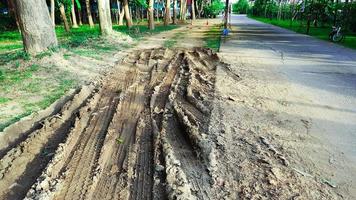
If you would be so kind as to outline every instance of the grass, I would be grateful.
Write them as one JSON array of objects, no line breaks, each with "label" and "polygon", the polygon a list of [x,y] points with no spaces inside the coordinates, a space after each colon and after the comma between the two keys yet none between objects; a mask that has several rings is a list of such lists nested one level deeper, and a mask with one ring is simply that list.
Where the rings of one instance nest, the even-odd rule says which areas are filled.
[{"label": "grass", "polygon": [[[62,26],[57,26],[55,30],[57,37],[59,41],[60,47],[64,48],[71,49],[91,43],[93,44],[99,41],[100,35],[100,30],[98,25],[91,29],[88,25],[83,25],[76,29],[71,29],[70,32],[66,32]],[[23,47],[21,36],[17,30],[12,31],[0,31],[0,65],[11,61],[18,60],[27,60],[31,57],[22,50]],[[114,25],[112,30],[126,34],[130,36],[135,39],[140,39],[145,36],[158,33],[164,31],[171,30],[178,27],[177,25],[171,25],[167,26],[157,25],[154,30],[149,30],[147,25],[137,25],[130,28],[123,26]],[[36,56],[36,58],[41,58],[52,54],[50,53],[56,49],[54,49],[51,50]],[[90,48],[96,48],[101,46],[90,46]],[[105,48],[102,44],[101,49]]]},{"label": "grass", "polygon": [[221,34],[222,30],[222,29],[220,25],[215,25],[217,26],[213,26],[206,34],[205,45],[205,47],[213,49],[215,51],[219,51],[220,47]]},{"label": "grass", "polygon": [[[53,66],[39,66],[36,59],[41,59],[45,57],[50,56],[60,48],[68,49],[63,56],[65,59],[69,59],[73,54],[100,60],[102,54],[117,51],[123,48],[129,48],[130,46],[124,44],[119,46],[108,42],[100,37],[100,30],[98,25],[91,29],[88,25],[84,25],[77,29],[73,29],[69,32],[65,32],[64,28],[60,26],[56,26],[56,33],[59,43],[59,47],[48,50],[33,57],[24,52],[20,33],[16,30],[12,31],[0,31],[0,127],[0,131],[24,117],[47,107],[66,93],[70,89],[74,87],[78,84],[79,80],[74,79],[75,76]],[[164,31],[171,30],[179,26],[163,26],[157,25],[153,31],[149,30],[146,25],[137,25],[130,29],[125,26],[120,26],[114,25],[113,29],[118,32],[129,35],[136,40],[140,40],[144,36],[158,33]]]},{"label": "grass", "polygon": [[[75,86],[77,82],[73,79],[71,79],[69,75],[65,73],[57,74],[49,80],[45,77],[40,76],[42,66],[36,65],[32,65],[24,70],[3,70],[3,77],[0,81],[0,104],[5,105],[12,102],[19,104],[22,110],[21,112],[13,114],[5,120],[0,123],[0,131],[1,131],[8,126],[16,122],[22,118],[47,107],[64,95],[67,91]],[[8,96],[15,96],[12,98],[6,97]]]},{"label": "grass", "polygon": [[[303,34],[306,34],[306,22],[301,23],[301,21],[297,21],[283,20],[271,19],[262,17],[248,16],[251,18],[259,21],[277,26],[294,31],[295,32]],[[318,38],[322,40],[329,41],[329,40],[328,36],[331,30],[331,26],[327,27],[317,27],[311,26],[310,29],[309,35]],[[344,40],[338,44],[354,49],[356,49],[356,33],[347,33],[346,31],[346,36]]]},{"label": "grass", "polygon": [[164,41],[163,46],[166,48],[170,48],[174,47],[177,43],[177,40],[182,37],[183,37],[183,33],[177,32],[179,33],[175,33],[173,37]]},{"label": "grass", "polygon": [[179,27],[180,26],[174,25],[170,25],[166,26],[160,25],[156,25],[154,30],[149,30],[148,26],[146,25],[137,25],[130,28],[130,29],[125,26],[113,26],[113,29],[116,31],[126,34],[135,39],[138,39],[144,36],[152,34],[160,33],[160,32],[172,30]]}]

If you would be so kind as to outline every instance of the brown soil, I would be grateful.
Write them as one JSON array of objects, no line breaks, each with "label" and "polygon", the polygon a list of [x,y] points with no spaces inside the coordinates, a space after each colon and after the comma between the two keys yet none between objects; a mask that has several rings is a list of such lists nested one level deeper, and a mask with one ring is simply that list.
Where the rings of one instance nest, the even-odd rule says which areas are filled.
[{"label": "brown soil", "polygon": [[59,112],[40,121],[36,127],[30,127],[26,134],[17,134],[25,138],[12,144],[12,148],[3,148],[0,167],[0,199],[48,199],[163,199],[167,198],[190,199],[216,199],[218,193],[209,170],[209,155],[211,151],[206,136],[208,132],[209,119],[213,98],[216,67],[221,64],[217,56],[209,50],[201,49],[188,50],[182,49],[173,50],[160,48],[134,52],[124,59],[118,69],[94,86],[85,86],[65,103]]}]

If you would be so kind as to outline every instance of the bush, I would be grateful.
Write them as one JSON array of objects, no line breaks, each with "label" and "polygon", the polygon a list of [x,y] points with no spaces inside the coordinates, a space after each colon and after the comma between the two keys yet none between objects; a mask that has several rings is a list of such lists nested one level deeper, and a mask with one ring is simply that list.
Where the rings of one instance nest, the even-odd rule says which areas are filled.
[{"label": "bush", "polygon": [[204,8],[204,13],[205,17],[214,17],[214,18],[220,13],[224,10],[225,4],[219,0],[213,0],[211,4],[210,5],[206,5]]}]

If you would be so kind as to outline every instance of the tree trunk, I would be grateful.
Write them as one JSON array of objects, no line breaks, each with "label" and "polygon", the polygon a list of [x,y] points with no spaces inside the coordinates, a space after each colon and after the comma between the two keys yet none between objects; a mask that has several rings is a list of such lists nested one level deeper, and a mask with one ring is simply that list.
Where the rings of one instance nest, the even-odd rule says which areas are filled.
[{"label": "tree trunk", "polygon": [[176,10],[176,6],[177,0],[173,0],[173,24],[177,24],[176,19],[177,21]]},{"label": "tree trunk", "polygon": [[79,26],[82,26],[83,25],[82,20],[82,13],[81,9],[78,9],[78,16],[79,22]]},{"label": "tree trunk", "polygon": [[224,29],[225,29],[229,28],[227,27],[228,23],[228,19],[229,9],[229,0],[226,0],[225,10],[224,23]]},{"label": "tree trunk", "polygon": [[191,4],[191,8],[192,20],[195,20],[196,19],[195,12],[195,0],[192,0]]},{"label": "tree trunk", "polygon": [[124,8],[122,5],[121,10],[119,16],[119,20],[118,25],[123,25],[123,19],[125,14],[124,13]]},{"label": "tree trunk", "polygon": [[187,1],[185,0],[181,0],[181,4],[180,15],[180,19],[184,21],[186,20],[186,7]]},{"label": "tree trunk", "polygon": [[45,1],[41,0],[15,0],[14,5],[16,9],[16,13],[18,17],[25,51],[30,54],[35,55],[41,52],[46,50],[50,47],[57,46],[58,44],[53,24],[51,20],[47,5]]},{"label": "tree trunk", "polygon": [[98,0],[98,5],[99,17],[101,34],[105,36],[108,35],[110,35],[112,31],[112,23],[110,9],[110,0]]},{"label": "tree trunk", "polygon": [[94,26],[94,24],[91,11],[90,0],[86,0],[86,5],[88,20],[90,27],[91,28],[95,27]]},{"label": "tree trunk", "polygon": [[128,1],[129,0],[123,0],[124,6],[124,11],[126,22],[127,27],[131,28],[132,26],[132,21],[129,10]]},{"label": "tree trunk", "polygon": [[166,0],[165,16],[164,25],[167,26],[170,22],[170,17],[171,19],[170,14],[170,0]]},{"label": "tree trunk", "polygon": [[78,26],[76,18],[75,9],[74,0],[72,0],[71,12],[72,18],[72,27],[74,28],[78,28]]},{"label": "tree trunk", "polygon": [[182,17],[183,11],[183,1],[185,0],[180,0],[180,6],[179,19],[181,20],[184,18]]},{"label": "tree trunk", "polygon": [[65,8],[63,4],[61,4],[59,8],[62,19],[64,24],[64,27],[67,33],[68,31],[69,33],[70,29],[67,19],[65,11]]},{"label": "tree trunk", "polygon": [[148,28],[151,30],[155,29],[154,28],[154,7],[153,9],[154,0],[149,0],[148,11],[149,15],[148,24]]},{"label": "tree trunk", "polygon": [[51,0],[50,7],[51,5],[51,17],[53,25],[55,26],[55,1],[53,0]]}]

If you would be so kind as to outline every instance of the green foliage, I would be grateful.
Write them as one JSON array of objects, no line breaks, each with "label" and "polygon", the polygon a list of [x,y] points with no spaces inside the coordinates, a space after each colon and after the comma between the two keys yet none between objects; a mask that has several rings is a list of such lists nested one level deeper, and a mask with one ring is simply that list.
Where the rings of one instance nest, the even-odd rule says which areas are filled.
[{"label": "green foliage", "polygon": [[225,4],[219,0],[213,0],[211,4],[209,5],[205,5],[204,10],[203,8],[204,12],[204,15],[207,17],[215,17],[224,10]]},{"label": "green foliage", "polygon": [[310,29],[310,26],[319,27],[331,27],[335,23],[342,26],[343,29],[350,30],[356,33],[356,2],[352,3],[349,1],[348,3],[339,1],[319,0],[311,0],[303,1],[298,4],[290,4],[283,2],[279,4],[275,1],[271,0],[256,0],[249,14],[256,17],[263,17],[272,19],[287,20],[299,20],[300,22],[309,24],[308,28],[302,24],[300,26],[305,27],[305,32]]},{"label": "green foliage", "polygon": [[[254,19],[258,20],[262,22],[271,24],[285,28],[296,32],[299,33],[305,34],[305,27],[301,27],[300,24],[302,23],[301,21],[297,21],[283,20],[272,19],[261,17],[251,17]],[[330,27],[317,27],[311,26],[310,29],[309,35],[310,35],[323,40],[329,40],[328,36],[330,31]],[[338,43],[340,44],[347,47],[351,48],[356,49],[356,34],[354,33],[348,33],[342,43]]]},{"label": "green foliage", "polygon": [[239,0],[238,2],[233,4],[232,7],[232,9],[233,13],[242,14],[246,14],[249,8],[249,4],[247,0]]},{"label": "green foliage", "polygon": [[81,10],[81,5],[79,0],[75,0],[75,2],[77,6],[78,10]]}]

